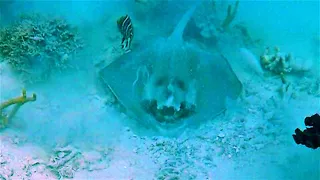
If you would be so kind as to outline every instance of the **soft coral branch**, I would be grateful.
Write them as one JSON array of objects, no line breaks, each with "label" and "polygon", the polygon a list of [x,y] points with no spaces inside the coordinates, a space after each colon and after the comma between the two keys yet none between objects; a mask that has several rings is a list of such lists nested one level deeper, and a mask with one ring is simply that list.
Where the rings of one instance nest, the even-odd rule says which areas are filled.
[{"label": "soft coral branch", "polygon": [[239,3],[239,0],[237,0],[235,3],[234,7],[233,8],[230,4],[228,7],[227,11],[227,15],[221,26],[224,31],[228,29],[229,27],[229,26],[234,19],[236,15]]},{"label": "soft coral branch", "polygon": [[[36,101],[36,94],[32,94],[32,96],[31,97],[27,97],[25,88],[24,90],[23,88],[22,92],[22,96],[15,98],[11,99],[0,104],[0,118],[1,122],[0,123],[0,127],[4,127],[8,124],[9,120],[11,120],[17,112],[22,105],[28,102]],[[11,105],[15,105],[11,111],[8,115],[5,115],[3,112],[3,110]]]}]

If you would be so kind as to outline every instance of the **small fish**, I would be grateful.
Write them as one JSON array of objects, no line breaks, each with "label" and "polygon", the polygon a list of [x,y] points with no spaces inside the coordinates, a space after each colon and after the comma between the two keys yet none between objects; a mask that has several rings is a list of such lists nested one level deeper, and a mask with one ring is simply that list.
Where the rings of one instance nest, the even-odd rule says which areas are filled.
[{"label": "small fish", "polygon": [[133,26],[131,20],[131,18],[127,15],[120,17],[117,21],[118,28],[120,32],[123,36],[121,44],[122,48],[127,52],[131,51],[130,49],[131,43],[133,39],[134,32],[133,31]]}]

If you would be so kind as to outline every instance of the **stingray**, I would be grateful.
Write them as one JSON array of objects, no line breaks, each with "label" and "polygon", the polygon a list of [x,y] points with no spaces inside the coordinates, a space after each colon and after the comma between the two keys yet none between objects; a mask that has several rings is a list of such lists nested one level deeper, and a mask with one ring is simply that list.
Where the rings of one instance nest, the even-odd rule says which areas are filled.
[{"label": "stingray", "polygon": [[223,112],[226,108],[226,99],[236,99],[242,91],[242,85],[228,63],[224,56],[218,53],[212,53],[204,51],[194,44],[183,41],[183,33],[186,26],[197,6],[195,5],[185,13],[169,37],[160,37],[140,49],[134,49],[113,62],[99,72],[100,77],[104,85],[104,87],[110,89],[121,105],[125,108],[127,115],[141,127],[151,128],[160,132],[168,133],[170,131],[177,133],[187,127],[196,127],[205,121],[213,118]]}]

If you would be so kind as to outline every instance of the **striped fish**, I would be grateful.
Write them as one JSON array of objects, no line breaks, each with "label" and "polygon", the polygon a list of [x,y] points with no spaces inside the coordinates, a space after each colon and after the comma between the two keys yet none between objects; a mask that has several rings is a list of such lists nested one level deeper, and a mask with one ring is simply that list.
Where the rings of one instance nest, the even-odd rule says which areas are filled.
[{"label": "striped fish", "polygon": [[131,48],[131,44],[133,37],[134,33],[133,32],[133,26],[131,20],[131,18],[127,15],[120,17],[117,21],[118,28],[123,37],[122,40],[121,44],[122,48],[123,49],[127,52],[131,51],[130,46]]}]

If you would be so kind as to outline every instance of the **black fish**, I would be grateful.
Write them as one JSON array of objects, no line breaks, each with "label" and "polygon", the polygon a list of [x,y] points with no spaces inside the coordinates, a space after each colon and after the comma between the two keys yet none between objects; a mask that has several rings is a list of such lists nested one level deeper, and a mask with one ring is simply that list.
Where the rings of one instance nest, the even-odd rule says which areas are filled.
[{"label": "black fish", "polygon": [[123,36],[121,44],[122,48],[126,51],[130,51],[130,48],[134,33],[133,32],[133,24],[132,26],[131,18],[127,15],[120,17],[117,21],[118,28],[120,32]]}]

